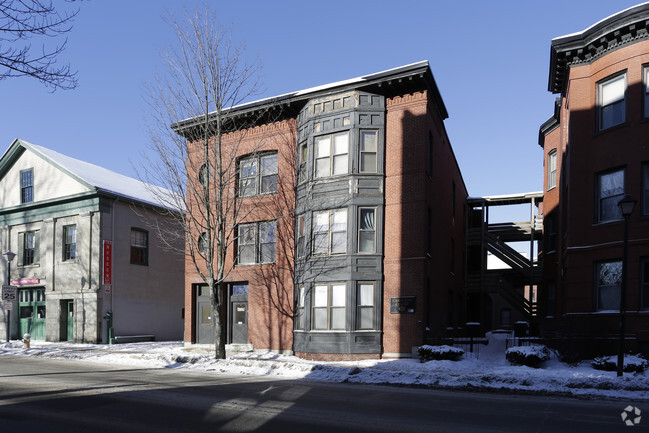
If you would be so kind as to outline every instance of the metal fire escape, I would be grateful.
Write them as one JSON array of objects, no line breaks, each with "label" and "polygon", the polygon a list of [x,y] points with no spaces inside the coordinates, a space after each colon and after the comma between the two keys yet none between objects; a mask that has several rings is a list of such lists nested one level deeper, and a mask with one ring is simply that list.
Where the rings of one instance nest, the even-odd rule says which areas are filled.
[{"label": "metal fire escape", "polygon": [[[467,257],[466,276],[467,292],[473,304],[469,306],[469,314],[473,311],[473,318],[483,323],[490,323],[491,319],[485,320],[485,315],[490,314],[485,308],[485,296],[490,296],[490,300],[498,296],[526,319],[531,322],[536,317],[537,309],[535,294],[536,288],[541,281],[542,272],[535,246],[542,240],[542,218],[538,212],[538,207],[543,199],[543,194],[539,192],[513,195],[468,198]],[[490,207],[514,206],[529,205],[529,220],[520,222],[512,222],[490,223]],[[489,253],[506,265],[496,268],[489,268],[488,261]],[[511,246],[511,242],[517,245],[529,243],[529,255],[523,254]],[[508,209],[500,208],[500,212],[508,213]]]}]

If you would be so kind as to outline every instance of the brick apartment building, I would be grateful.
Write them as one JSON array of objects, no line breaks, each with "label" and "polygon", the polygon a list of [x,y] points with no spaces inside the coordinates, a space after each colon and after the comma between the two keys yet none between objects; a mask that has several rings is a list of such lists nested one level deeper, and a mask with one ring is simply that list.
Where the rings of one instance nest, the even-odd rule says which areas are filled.
[{"label": "brick apartment building", "polygon": [[[411,356],[413,349],[431,338],[442,336],[447,328],[464,323],[464,213],[467,191],[443,124],[448,115],[427,61],[247,104],[227,111],[233,117],[278,106],[283,110],[270,121],[262,121],[248,129],[237,150],[238,181],[232,192],[241,200],[263,205],[237,228],[239,241],[229,247],[232,269],[224,292],[228,344],[243,344],[249,349],[294,353],[305,358],[328,359]],[[186,265],[185,339],[186,343],[211,343],[209,298],[192,267]],[[191,119],[178,124],[178,132],[190,138]],[[242,131],[225,134],[223,143],[236,142]]]},{"label": "brick apartment building", "polygon": [[549,90],[558,95],[554,115],[542,125],[539,137],[544,153],[544,192],[543,205],[544,233],[543,262],[544,286],[540,294],[540,307],[546,333],[558,336],[569,342],[573,350],[588,355],[589,349],[606,347],[614,353],[619,320],[623,250],[624,221],[617,204],[627,193],[638,201],[629,221],[628,266],[626,300],[628,349],[646,349],[649,342],[649,141],[649,4],[645,3],[617,13],[581,32],[553,39],[551,47]]}]

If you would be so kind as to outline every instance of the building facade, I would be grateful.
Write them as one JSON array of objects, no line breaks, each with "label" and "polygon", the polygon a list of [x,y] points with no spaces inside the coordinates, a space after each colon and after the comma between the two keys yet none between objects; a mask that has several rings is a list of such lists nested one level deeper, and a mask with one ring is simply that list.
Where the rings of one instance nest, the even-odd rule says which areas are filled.
[{"label": "building facade", "polygon": [[21,338],[27,332],[36,340],[96,343],[138,335],[159,340],[178,340],[182,338],[183,276],[182,242],[176,246],[176,255],[166,251],[150,224],[153,220],[165,225],[165,218],[158,212],[155,199],[141,182],[18,139],[11,144],[0,160],[0,249],[16,253],[8,273],[6,255],[0,261],[0,275],[17,289],[17,299],[8,305],[0,305],[0,334],[5,335],[8,306],[11,312],[11,338]]},{"label": "building facade", "polygon": [[[448,116],[427,62],[422,62],[366,76],[276,97],[231,109],[230,116],[281,105],[281,114],[271,122],[261,123],[245,131],[256,144],[255,134],[266,134],[262,144],[253,154],[244,141],[237,155],[239,181],[233,193],[245,202],[257,196],[256,203],[281,203],[243,222],[230,253],[232,269],[224,295],[228,343],[245,344],[254,349],[293,353],[306,358],[328,359],[412,356],[413,349],[465,320],[462,312],[466,301],[463,290],[464,208],[467,192],[442,121]],[[208,302],[196,272],[187,266],[185,342],[211,343]],[[265,167],[274,167],[265,173],[276,177],[277,187],[264,191],[263,169],[253,176],[248,167]],[[178,132],[190,138],[191,119],[177,125]],[[224,143],[236,138],[225,134]]]},{"label": "building facade", "polygon": [[618,330],[622,280],[624,221],[617,204],[627,194],[637,199],[637,206],[628,221],[629,237],[626,300],[627,339],[630,350],[645,347],[649,342],[649,214],[649,47],[649,5],[643,4],[615,14],[580,32],[552,40],[549,83],[549,90],[558,95],[554,115],[540,129],[540,141],[544,154],[544,195],[543,204],[544,236],[543,251],[544,281],[540,302],[546,333],[556,335],[569,342],[574,350],[588,356],[597,347],[601,355],[603,346],[614,354]]}]

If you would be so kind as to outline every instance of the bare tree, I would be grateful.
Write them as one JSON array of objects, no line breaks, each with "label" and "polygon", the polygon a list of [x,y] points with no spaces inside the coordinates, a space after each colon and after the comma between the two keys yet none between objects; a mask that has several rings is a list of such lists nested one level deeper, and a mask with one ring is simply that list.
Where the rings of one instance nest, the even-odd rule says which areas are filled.
[{"label": "bare tree", "polygon": [[[209,290],[214,328],[215,354],[217,358],[225,358],[224,289],[226,280],[234,267],[233,246],[238,236],[237,229],[240,223],[253,219],[259,221],[265,217],[261,202],[264,196],[238,197],[238,158],[242,155],[254,155],[264,149],[265,135],[253,130],[253,126],[263,124],[271,128],[276,118],[274,108],[248,110],[241,104],[258,92],[258,63],[245,60],[243,46],[232,43],[232,31],[226,31],[219,27],[213,13],[207,10],[178,21],[173,16],[169,20],[177,38],[177,46],[164,54],[164,74],[156,77],[155,84],[148,89],[148,98],[154,122],[150,129],[152,153],[144,172],[147,181],[162,186],[173,194],[159,197],[167,206],[185,210],[179,214],[179,231],[185,239],[187,261]],[[161,236],[170,240],[174,233],[165,233]]]},{"label": "bare tree", "polygon": [[79,10],[60,14],[53,5],[51,1],[39,0],[0,0],[0,81],[12,77],[29,76],[34,77],[54,90],[59,89],[74,89],[77,85],[76,72],[71,72],[69,65],[57,66],[57,59],[66,47],[67,39],[60,44],[53,47],[47,47],[44,42],[40,50],[34,49],[28,41],[33,38],[54,38],[68,33],[72,27],[72,22]]}]

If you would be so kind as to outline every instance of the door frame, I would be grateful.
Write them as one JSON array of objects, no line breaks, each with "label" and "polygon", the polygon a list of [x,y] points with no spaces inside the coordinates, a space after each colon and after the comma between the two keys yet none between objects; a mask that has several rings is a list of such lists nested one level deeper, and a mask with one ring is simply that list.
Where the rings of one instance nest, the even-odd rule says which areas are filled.
[{"label": "door frame", "polygon": [[233,344],[233,332],[234,325],[233,321],[235,320],[236,316],[234,309],[234,304],[245,303],[246,313],[245,319],[246,331],[246,342],[242,343],[234,343],[235,344],[248,344],[248,335],[250,319],[248,299],[249,289],[249,281],[243,281],[241,282],[227,283],[227,307],[227,315],[226,319],[227,327],[227,344]]}]

